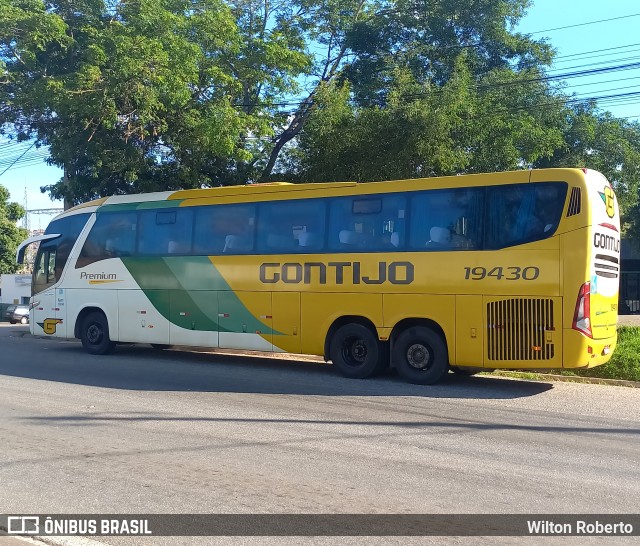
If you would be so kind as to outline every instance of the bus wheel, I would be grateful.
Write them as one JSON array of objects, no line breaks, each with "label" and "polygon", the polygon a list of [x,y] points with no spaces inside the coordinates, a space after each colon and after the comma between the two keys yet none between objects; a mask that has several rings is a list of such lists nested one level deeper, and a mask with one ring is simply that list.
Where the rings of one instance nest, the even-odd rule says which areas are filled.
[{"label": "bus wheel", "polygon": [[331,339],[330,350],[330,356],[332,361],[343,375],[350,378],[366,378],[381,372],[386,364],[380,344],[375,334],[367,327],[356,323],[352,323],[343,326],[336,331]]},{"label": "bus wheel", "polygon": [[419,326],[409,328],[400,334],[394,343],[392,357],[392,362],[401,377],[407,381],[416,384],[433,384],[439,381],[448,371],[448,358],[446,345],[441,336],[430,328]]},{"label": "bus wheel", "polygon": [[490,369],[478,368],[480,367],[449,366],[450,369],[454,374],[464,376],[472,376],[484,372],[491,372],[495,370]]},{"label": "bus wheel", "polygon": [[83,347],[88,353],[96,355],[102,355],[110,353],[115,348],[115,343],[110,340],[107,320],[104,314],[96,311],[87,315],[83,321],[80,334],[81,340]]}]

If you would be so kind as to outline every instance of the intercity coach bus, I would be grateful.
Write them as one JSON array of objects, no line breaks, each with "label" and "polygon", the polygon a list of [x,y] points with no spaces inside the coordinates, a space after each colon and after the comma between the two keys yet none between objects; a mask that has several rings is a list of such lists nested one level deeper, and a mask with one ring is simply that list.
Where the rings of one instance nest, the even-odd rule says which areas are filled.
[{"label": "intercity coach bus", "polygon": [[606,363],[615,347],[620,259],[620,228],[618,204],[611,186],[600,173],[585,169],[550,169],[370,183],[263,184],[108,197],[80,205],[55,217],[44,234],[23,242],[16,257],[22,261],[27,244],[40,241],[33,274],[30,329],[36,335],[79,339],[90,354],[108,354],[118,342],[148,343],[160,349],[178,345],[322,355],[348,377],[365,379],[391,366],[410,383],[433,384],[449,370],[469,375],[479,370],[585,368]]}]

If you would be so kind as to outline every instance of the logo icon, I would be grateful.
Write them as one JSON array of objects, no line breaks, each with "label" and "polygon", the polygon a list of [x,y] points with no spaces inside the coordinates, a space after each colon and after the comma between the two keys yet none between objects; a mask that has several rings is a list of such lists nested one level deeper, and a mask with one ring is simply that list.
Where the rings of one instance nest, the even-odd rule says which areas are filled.
[{"label": "logo icon", "polygon": [[20,535],[30,534],[34,535],[39,533],[40,529],[38,516],[9,516],[7,519],[7,534],[22,534]]},{"label": "logo icon", "polygon": [[615,215],[615,205],[614,207],[615,197],[614,192],[610,186],[605,186],[604,192],[598,192],[604,203],[606,208],[607,215],[612,219]]},{"label": "logo icon", "polygon": [[37,323],[43,330],[47,335],[52,335],[56,333],[57,325],[63,322],[63,319],[50,318],[46,318],[43,323]]}]

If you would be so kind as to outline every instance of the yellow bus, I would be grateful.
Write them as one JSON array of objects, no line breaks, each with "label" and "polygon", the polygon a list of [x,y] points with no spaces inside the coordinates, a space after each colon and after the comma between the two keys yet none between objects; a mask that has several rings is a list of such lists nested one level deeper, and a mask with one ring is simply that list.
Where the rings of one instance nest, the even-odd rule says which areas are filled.
[{"label": "yellow bus", "polygon": [[30,324],[32,334],[79,339],[90,354],[108,354],[118,342],[148,343],[156,347],[193,346],[322,355],[348,377],[365,379],[390,367],[410,383],[433,384],[449,371],[469,375],[481,370],[586,368],[606,363],[615,347],[620,259],[620,228],[618,204],[611,186],[599,172],[583,169],[549,169],[369,183],[265,184],[107,197],[65,211],[51,222],[44,235],[25,240],[17,254],[20,262],[29,243],[40,242],[33,275]]}]

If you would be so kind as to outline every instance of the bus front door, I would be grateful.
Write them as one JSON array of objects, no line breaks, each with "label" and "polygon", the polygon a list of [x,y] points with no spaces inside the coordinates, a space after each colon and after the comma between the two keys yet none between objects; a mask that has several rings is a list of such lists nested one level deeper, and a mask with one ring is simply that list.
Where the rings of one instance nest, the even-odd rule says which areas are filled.
[{"label": "bus front door", "polygon": [[37,256],[33,281],[33,292],[30,330],[35,335],[42,335],[62,337],[65,332],[62,324],[64,320],[60,308],[57,304],[57,290],[54,286],[55,282],[56,247],[47,248],[46,244],[42,244]]}]

